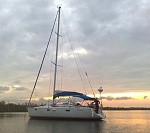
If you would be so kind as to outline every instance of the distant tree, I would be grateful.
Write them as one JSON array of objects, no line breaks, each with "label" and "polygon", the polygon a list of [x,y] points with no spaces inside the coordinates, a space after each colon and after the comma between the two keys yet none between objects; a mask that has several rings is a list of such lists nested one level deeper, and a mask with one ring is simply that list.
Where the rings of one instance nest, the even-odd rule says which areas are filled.
[{"label": "distant tree", "polygon": [[0,104],[1,105],[5,105],[5,101],[1,101]]}]

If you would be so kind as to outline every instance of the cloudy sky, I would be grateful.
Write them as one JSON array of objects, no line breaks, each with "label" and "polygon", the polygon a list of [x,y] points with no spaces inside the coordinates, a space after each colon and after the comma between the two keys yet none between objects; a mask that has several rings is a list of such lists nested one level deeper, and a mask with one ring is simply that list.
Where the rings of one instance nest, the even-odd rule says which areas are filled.
[{"label": "cloudy sky", "polygon": [[[95,0],[91,1],[69,0],[50,0],[10,0],[0,0],[0,101],[13,102],[25,102],[30,96],[40,65],[48,40],[56,14],[57,9],[57,5],[62,4],[62,15],[63,21],[61,21],[72,40],[74,48],[74,52],[82,58],[82,62],[87,73],[94,92],[98,95],[97,90],[101,85],[104,89],[103,96],[104,106],[137,106],[150,107],[149,103],[150,97],[150,60],[150,44],[149,46],[150,39],[150,0],[126,0],[122,1],[118,0]],[[63,84],[66,90],[80,91],[85,93],[83,86],[79,84],[82,82],[77,80],[80,78],[78,73],[71,62],[72,58],[71,47],[64,36],[63,31],[61,31],[62,35],[61,39],[64,44],[63,50],[64,54],[59,53],[59,57],[64,57],[63,72],[64,75]],[[53,81],[49,78],[48,69],[50,68],[52,59],[47,59],[49,66],[44,64],[36,91],[34,95],[37,99],[50,96],[52,91],[48,92],[50,86],[48,81]],[[90,90],[90,85],[87,85],[87,94],[93,94]],[[48,54],[50,58],[50,53],[54,53],[54,49],[51,48],[52,44],[50,44],[50,51]],[[55,42],[55,38],[52,42]]]}]

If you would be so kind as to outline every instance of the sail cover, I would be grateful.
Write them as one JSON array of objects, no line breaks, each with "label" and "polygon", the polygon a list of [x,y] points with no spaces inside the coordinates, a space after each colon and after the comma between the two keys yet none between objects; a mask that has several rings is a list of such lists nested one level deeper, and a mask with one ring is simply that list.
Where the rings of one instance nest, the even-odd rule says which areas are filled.
[{"label": "sail cover", "polygon": [[54,99],[60,96],[70,96],[77,97],[81,98],[85,100],[95,100],[95,98],[90,97],[78,92],[66,91],[56,91],[53,96]]}]

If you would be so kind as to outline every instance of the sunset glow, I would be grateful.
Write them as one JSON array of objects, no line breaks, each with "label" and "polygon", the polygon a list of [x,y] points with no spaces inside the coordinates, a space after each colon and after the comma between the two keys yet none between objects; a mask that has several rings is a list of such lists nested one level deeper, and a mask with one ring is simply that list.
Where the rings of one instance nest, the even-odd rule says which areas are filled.
[{"label": "sunset glow", "polygon": [[[129,1],[124,2],[120,1],[109,1],[104,2],[96,1],[91,1],[87,2],[83,1],[61,1],[62,7],[61,9],[63,14],[61,14],[59,43],[58,47],[57,80],[56,90],[74,91],[83,93],[93,97],[92,93],[96,92],[96,97],[100,96],[97,91],[100,85],[104,90],[101,94],[104,106],[123,106],[128,107],[132,106],[136,107],[149,107],[150,97],[150,63],[149,59],[150,55],[150,44],[149,46],[150,38],[149,8],[150,2],[141,0],[142,1],[137,1],[133,4]],[[32,100],[38,102],[47,102],[48,99],[52,100],[54,79],[54,71],[56,56],[55,57],[56,34],[57,28],[53,29],[54,33],[52,34],[50,43],[48,48],[46,47],[54,22],[55,17],[57,10],[58,1],[32,1],[34,2],[13,0],[14,1],[3,1],[1,4],[0,24],[1,28],[0,33],[0,71],[0,101],[19,103],[28,102],[34,88],[34,91]],[[35,82],[39,73],[38,81],[35,87]],[[45,56],[42,68],[41,63],[44,56]],[[44,54],[47,49],[46,57]]]}]

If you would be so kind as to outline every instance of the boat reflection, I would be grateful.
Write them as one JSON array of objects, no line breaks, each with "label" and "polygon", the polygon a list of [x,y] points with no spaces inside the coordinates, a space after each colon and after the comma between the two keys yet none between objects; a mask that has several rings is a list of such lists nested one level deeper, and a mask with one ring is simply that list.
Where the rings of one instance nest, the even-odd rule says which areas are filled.
[{"label": "boat reflection", "polygon": [[27,127],[27,131],[25,132],[31,132],[32,130],[32,133],[36,132],[37,133],[42,133],[40,132],[47,133],[94,133],[105,132],[103,131],[106,123],[104,120],[100,121],[75,121],[71,120],[73,121],[68,120],[70,121],[64,120],[39,120],[29,119],[28,122]]}]

